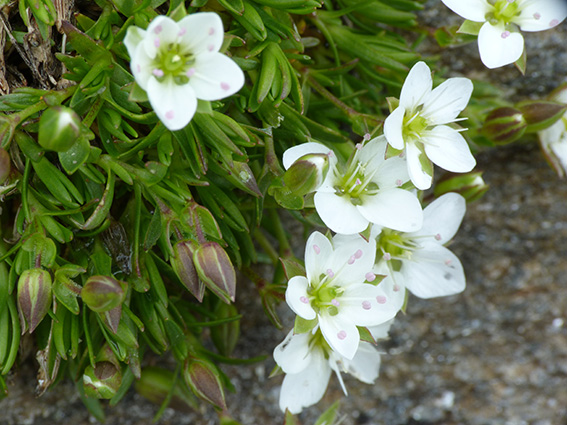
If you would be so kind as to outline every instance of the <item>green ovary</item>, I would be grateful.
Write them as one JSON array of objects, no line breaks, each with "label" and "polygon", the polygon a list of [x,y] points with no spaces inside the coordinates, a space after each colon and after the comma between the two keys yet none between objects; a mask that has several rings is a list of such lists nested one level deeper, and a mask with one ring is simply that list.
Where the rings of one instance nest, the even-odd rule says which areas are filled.
[{"label": "green ovary", "polygon": [[331,316],[338,315],[337,300],[343,292],[342,288],[330,285],[330,282],[326,282],[308,291],[310,303],[311,307],[316,311],[326,310]]},{"label": "green ovary", "polygon": [[158,80],[168,77],[172,77],[177,84],[185,84],[189,81],[191,65],[192,67],[195,61],[193,55],[189,53],[181,53],[178,44],[171,44],[160,49],[154,62],[154,74]]},{"label": "green ovary", "polygon": [[394,267],[394,270],[398,270],[401,266],[401,259],[410,259],[414,250],[418,247],[414,241],[404,236],[405,234],[388,229],[383,229],[377,241],[377,256],[380,256],[384,257],[386,252],[391,258],[391,262]]},{"label": "green ovary", "polygon": [[493,12],[489,13],[486,18],[489,22],[495,21],[502,22],[506,24],[510,23],[514,17],[516,17],[519,13],[519,8],[517,2],[513,0],[512,1],[506,0],[499,0],[494,4],[494,8]]},{"label": "green ovary", "polygon": [[405,141],[410,138],[415,139],[419,139],[428,126],[428,121],[418,113],[413,115],[405,115],[403,123],[403,135]]}]

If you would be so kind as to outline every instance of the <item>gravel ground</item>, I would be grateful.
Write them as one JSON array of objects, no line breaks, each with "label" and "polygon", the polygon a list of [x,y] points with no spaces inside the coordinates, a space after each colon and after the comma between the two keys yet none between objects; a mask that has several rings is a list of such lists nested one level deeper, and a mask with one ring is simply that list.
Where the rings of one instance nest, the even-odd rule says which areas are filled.
[{"label": "gravel ground", "polygon": [[[320,404],[299,416],[304,425],[312,425],[318,414],[341,398],[342,425],[556,425],[567,424],[567,209],[567,186],[553,174],[535,145],[516,145],[479,154],[478,164],[491,188],[485,197],[469,207],[464,223],[451,248],[462,260],[467,277],[468,287],[462,295],[426,301],[411,297],[407,316],[399,316],[391,331],[391,339],[380,346],[383,352],[381,376],[375,385],[369,386],[347,377],[348,398],[343,398],[338,383],[333,378],[326,395]],[[39,399],[34,398],[35,376],[31,368],[21,368],[10,384],[10,397],[0,403],[3,414],[0,423],[8,425],[88,424],[95,422],[83,407],[72,384],[63,382]],[[565,22],[558,30],[526,35],[529,56],[528,71],[524,78],[511,67],[490,72],[491,81],[497,82],[514,98],[543,96],[564,79],[567,60],[565,45],[567,26]],[[270,356],[265,362],[255,365],[223,368],[231,377],[237,392],[228,396],[229,412],[244,425],[270,425],[284,422],[277,405],[280,378],[267,379],[274,363]],[[260,304],[242,282],[240,301],[242,311],[248,312],[242,322],[242,336],[235,354],[242,358],[269,353],[285,334],[273,329],[262,314]],[[132,391],[118,406],[107,409],[109,425],[149,424],[157,409]],[[488,71],[480,64],[475,44],[443,52],[441,58],[456,73],[485,79]],[[182,413],[167,408],[160,424],[187,424],[206,425],[219,423],[213,409],[203,407],[203,411]],[[428,10],[422,14],[424,22],[459,23],[459,18],[447,13],[439,2],[431,1]]]}]

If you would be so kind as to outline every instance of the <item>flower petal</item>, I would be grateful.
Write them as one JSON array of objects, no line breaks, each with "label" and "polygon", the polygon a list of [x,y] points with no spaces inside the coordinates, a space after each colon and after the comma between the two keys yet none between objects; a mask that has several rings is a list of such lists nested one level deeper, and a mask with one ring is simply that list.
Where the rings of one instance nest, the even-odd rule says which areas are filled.
[{"label": "flower petal", "polygon": [[152,61],[147,54],[145,50],[142,45],[139,45],[136,50],[135,50],[131,60],[131,68],[136,81],[139,86],[143,89],[147,91],[148,82],[153,75]]},{"label": "flower petal", "polygon": [[418,189],[423,190],[430,188],[432,183],[432,173],[431,175],[425,170],[423,168],[421,161],[429,161],[424,152],[421,151],[415,143],[408,143],[406,147],[406,155],[408,171],[411,181]]},{"label": "flower petal", "polygon": [[379,191],[376,195],[364,197],[362,205],[358,205],[357,207],[361,215],[370,222],[395,230],[406,232],[411,232],[420,229],[423,221],[423,215],[420,203],[417,197],[412,193],[406,190],[397,188],[392,188]]},{"label": "flower petal", "polygon": [[148,79],[147,90],[148,98],[154,110],[159,118],[170,131],[178,130],[186,126],[192,118],[197,108],[197,101],[193,89],[188,85],[179,85],[175,84],[172,78],[167,78],[161,83],[153,76]]},{"label": "flower petal", "polygon": [[444,125],[436,127],[429,131],[422,137],[425,145],[425,152],[427,156],[433,163],[446,170],[459,173],[471,171],[477,163],[470,150],[469,145],[460,133],[454,129]]},{"label": "flower petal", "polygon": [[287,408],[293,414],[299,414],[303,408],[310,406],[318,402],[324,396],[331,373],[331,369],[321,350],[316,350],[312,352],[310,365],[300,373],[296,374],[287,374],[284,379],[282,385],[279,402],[280,409],[285,412]]},{"label": "flower petal", "polygon": [[563,21],[567,16],[567,3],[563,0],[540,0],[536,2],[524,2],[527,4],[522,7],[519,17],[512,19],[514,23],[520,26],[521,30],[530,32],[546,30],[554,27]]},{"label": "flower petal", "polygon": [[286,150],[283,154],[282,161],[283,167],[287,170],[296,161],[300,158],[305,155],[312,154],[326,154],[336,162],[336,158],[332,152],[334,151],[322,144],[314,142],[309,142],[298,145],[292,147]]},{"label": "flower petal", "polygon": [[273,356],[275,361],[284,372],[289,374],[293,374],[301,372],[307,368],[311,362],[309,342],[312,337],[310,333],[294,334],[292,329],[287,335],[285,339],[274,349]]},{"label": "flower petal", "polygon": [[405,159],[398,156],[389,158],[381,163],[380,168],[376,173],[372,179],[381,189],[389,189],[398,187],[410,180],[407,168],[407,164]]},{"label": "flower petal", "polygon": [[493,9],[486,0],[442,0],[443,3],[454,12],[459,15],[469,20],[477,22],[482,22],[486,20],[485,15]]},{"label": "flower petal", "polygon": [[217,100],[227,97],[239,91],[244,84],[244,73],[234,61],[225,55],[218,53],[199,55],[195,58],[195,63],[193,68],[188,71],[193,73],[190,79],[189,83],[193,88],[198,99],[206,100],[210,101]]},{"label": "flower petal", "polygon": [[222,21],[219,15],[213,12],[201,12],[191,14],[186,16],[178,22],[180,39],[180,45],[190,53],[197,56],[203,53],[212,52],[219,52],[224,39],[224,30]]},{"label": "flower petal", "polygon": [[381,340],[388,339],[389,337],[389,331],[394,321],[394,319],[392,319],[382,324],[377,326],[367,327],[367,328],[370,332],[375,340]]},{"label": "flower petal", "polygon": [[395,317],[399,309],[394,301],[387,297],[380,284],[377,286],[370,284],[349,285],[340,298],[339,314],[341,321],[345,318],[357,326],[377,326]]},{"label": "flower petal", "polygon": [[333,254],[333,246],[330,240],[320,232],[313,232],[307,240],[305,254],[305,263],[307,279],[311,282],[318,278],[321,274],[326,272],[326,268],[325,268],[327,261]]},{"label": "flower petal", "polygon": [[316,314],[310,304],[307,291],[309,283],[306,277],[302,276],[294,276],[289,280],[285,295],[286,301],[290,308],[298,315],[304,319],[311,320],[315,318]]},{"label": "flower petal", "polygon": [[497,68],[509,64],[513,63],[521,57],[524,47],[524,41],[522,35],[518,32],[513,32],[507,31],[503,25],[494,26],[487,22],[481,27],[478,37],[478,41],[480,57],[485,66],[491,69]]},{"label": "flower petal", "polygon": [[128,27],[126,35],[123,42],[128,51],[129,56],[132,58],[135,56],[135,52],[138,46],[143,40],[146,34],[146,31],[139,28],[135,26]]},{"label": "flower petal", "polygon": [[399,104],[406,110],[413,111],[415,107],[423,103],[423,99],[432,91],[432,82],[431,71],[425,62],[421,61],[413,66],[408,75],[402,87]]},{"label": "flower petal", "polygon": [[421,237],[427,236],[431,237],[430,241],[435,241],[442,245],[448,243],[456,233],[464,217],[466,210],[466,202],[464,197],[456,193],[448,193],[443,195],[434,201],[425,208],[423,226],[419,231],[415,232],[412,236]]},{"label": "flower petal", "polygon": [[403,136],[403,124],[404,116],[406,111],[404,107],[399,106],[385,119],[384,124],[384,134],[388,142],[394,149],[403,150],[405,145],[405,142]]},{"label": "flower petal", "polygon": [[361,342],[357,352],[352,360],[345,362],[345,368],[347,372],[355,377],[362,382],[369,384],[373,383],[379,375],[379,370],[381,362],[380,354],[377,351],[370,343],[365,342]]},{"label": "flower petal", "polygon": [[401,272],[403,274],[408,290],[418,297],[423,298],[429,298],[445,296],[456,294],[462,292],[465,287],[465,277],[461,262],[451,251],[441,245],[431,243],[420,249],[413,252],[411,261],[403,261]]},{"label": "flower petal", "polygon": [[437,125],[449,123],[454,121],[460,113],[467,105],[470,99],[473,89],[473,83],[467,78],[450,78],[441,84],[432,91],[425,98],[421,115],[427,120],[429,125]]},{"label": "flower petal", "polygon": [[334,193],[323,192],[319,190],[314,196],[314,202],[317,212],[322,220],[328,228],[337,233],[346,234],[353,234],[361,232],[365,230],[369,223],[359,212],[357,208],[351,203],[348,196],[339,196]]},{"label": "flower petal", "polygon": [[321,331],[325,339],[332,349],[349,360],[353,358],[358,348],[360,341],[360,335],[358,330],[354,324],[346,320],[341,320],[341,315],[332,316],[324,312],[324,314],[319,316],[319,323]]},{"label": "flower petal", "polygon": [[336,235],[333,239],[334,251],[332,255],[328,257],[325,270],[331,270],[335,278],[339,285],[345,287],[351,284],[358,284],[363,283],[366,279],[366,275],[373,269],[376,253],[376,242],[373,238],[367,241],[358,234],[352,235]]},{"label": "flower petal", "polygon": [[156,56],[159,49],[172,43],[177,43],[178,39],[179,27],[177,23],[172,19],[166,16],[160,15],[153,19],[148,27],[143,41],[146,52],[150,58],[154,59]]}]

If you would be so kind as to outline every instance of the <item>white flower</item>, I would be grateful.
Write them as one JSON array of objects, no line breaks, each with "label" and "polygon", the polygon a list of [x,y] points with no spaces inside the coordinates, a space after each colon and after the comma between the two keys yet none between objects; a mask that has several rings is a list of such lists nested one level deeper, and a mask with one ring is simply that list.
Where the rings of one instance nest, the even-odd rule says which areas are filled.
[{"label": "white flower", "polygon": [[409,180],[404,160],[398,157],[385,159],[387,143],[383,135],[368,141],[364,146],[359,144],[344,171],[338,167],[336,158],[331,150],[323,145],[311,142],[288,149],[283,155],[283,164],[286,169],[304,155],[316,153],[325,153],[329,155],[329,170],[323,184],[315,191],[314,202],[317,212],[327,227],[338,234],[354,234],[364,231],[371,222],[382,226],[402,231],[414,231],[421,227],[423,215],[419,200],[413,193],[399,187]]},{"label": "white flower", "polygon": [[376,277],[372,270],[374,266],[376,251],[376,244],[374,240],[368,242],[358,235],[331,241],[319,232],[314,232],[307,241],[305,257],[306,272],[307,276],[295,276],[289,281],[285,296],[288,304],[293,311],[304,320],[314,321],[313,328],[318,324],[325,339],[331,348],[345,358],[353,359],[360,342],[360,335],[357,326],[377,326],[393,318],[399,309],[388,297],[388,293],[383,288],[381,284],[376,285],[372,284]]},{"label": "white flower", "polygon": [[324,395],[332,370],[334,370],[341,384],[343,391],[347,394],[342,378],[341,372],[349,373],[361,381],[370,384],[378,377],[380,364],[380,355],[370,343],[362,342],[353,359],[349,360],[332,351],[321,337],[321,332],[297,334],[290,331],[282,343],[274,349],[274,360],[286,374],[281,387],[279,404],[282,411],[288,410],[293,414],[299,414],[302,409],[318,402]]},{"label": "white flower", "polygon": [[497,68],[517,61],[522,55],[524,48],[524,41],[519,29],[529,32],[542,31],[556,26],[567,17],[567,2],[562,0],[442,0],[444,4],[457,14],[471,21],[483,23],[478,34],[478,43],[481,60],[488,68]]},{"label": "white flower", "polygon": [[[378,252],[383,253],[374,271],[377,275],[383,273],[387,269],[391,270],[389,274],[394,284],[393,291],[397,293],[405,288],[420,298],[429,298],[452,295],[462,292],[465,287],[465,278],[463,268],[460,261],[450,250],[443,246],[452,239],[459,227],[466,211],[466,201],[462,196],[456,193],[447,193],[434,201],[424,209],[424,223],[421,230],[411,233],[405,233],[395,232],[388,229],[378,229],[377,244]],[[395,297],[391,297],[393,302],[396,302]],[[373,234],[377,233],[373,228]]]},{"label": "white flower", "polygon": [[410,71],[402,88],[398,107],[385,119],[384,132],[388,142],[394,149],[405,151],[410,179],[418,189],[425,190],[431,186],[433,171],[431,161],[443,169],[454,172],[469,172],[477,164],[466,141],[459,132],[446,124],[458,121],[457,116],[466,107],[473,90],[472,82],[466,78],[450,78],[432,90],[432,80],[430,68],[423,62],[418,62]]},{"label": "white flower", "polygon": [[161,121],[171,130],[177,130],[186,126],[196,112],[198,99],[209,101],[222,99],[239,91],[244,83],[244,73],[232,59],[218,52],[224,40],[224,31],[222,21],[216,13],[204,12],[189,15],[177,22],[165,16],[159,16],[153,19],[146,31],[134,26],[129,27],[124,42],[131,58],[131,68],[137,84],[147,92],[150,103]]},{"label": "white flower", "polygon": [[[540,143],[544,153],[549,161],[560,177],[565,177],[567,170],[567,112],[563,117],[548,128],[538,132]],[[564,85],[551,99],[558,102],[567,103],[567,86]]]}]

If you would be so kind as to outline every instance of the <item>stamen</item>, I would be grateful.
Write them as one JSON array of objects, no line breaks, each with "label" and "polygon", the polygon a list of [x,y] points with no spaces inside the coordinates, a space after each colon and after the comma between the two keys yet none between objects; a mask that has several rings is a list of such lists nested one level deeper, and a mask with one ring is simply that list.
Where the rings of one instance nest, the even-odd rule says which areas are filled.
[{"label": "stamen", "polygon": [[371,308],[371,303],[368,301],[366,300],[362,302],[362,308],[365,310],[370,310]]},{"label": "stamen", "polygon": [[385,304],[387,302],[387,298],[385,296],[379,295],[380,296],[376,296],[376,300],[378,304]]},{"label": "stamen", "polygon": [[181,28],[179,32],[178,33],[178,37],[181,37],[186,34],[187,31],[186,28]]},{"label": "stamen", "polygon": [[329,278],[333,278],[334,276],[334,271],[333,273],[332,269],[327,269],[326,273]]},{"label": "stamen", "polygon": [[321,250],[320,247],[317,245],[313,245],[313,249],[317,255],[318,254],[322,251]]},{"label": "stamen", "polygon": [[166,119],[171,120],[174,118],[175,114],[173,110],[168,110],[170,111],[167,111],[165,115]]},{"label": "stamen", "polygon": [[225,82],[221,82],[221,84],[220,85],[222,90],[228,91],[230,89],[230,85],[229,84]]},{"label": "stamen", "polygon": [[344,340],[347,336],[347,335],[346,331],[342,330],[337,333],[337,336],[339,340]]},{"label": "stamen", "polygon": [[340,305],[339,301],[335,299],[334,298],[331,302],[331,304],[335,306],[335,307],[339,307]]},{"label": "stamen", "polygon": [[164,75],[164,74],[163,70],[157,68],[152,71],[153,75],[159,78],[163,77]]},{"label": "stamen", "polygon": [[363,254],[362,250],[358,249],[355,253],[354,256],[356,259],[360,259],[361,258]]},{"label": "stamen", "polygon": [[383,254],[383,259],[387,261],[390,261],[392,257],[391,258],[391,254],[390,254],[386,252],[386,253]]},{"label": "stamen", "polygon": [[186,73],[186,76],[190,78],[191,77],[195,74],[196,71],[195,68],[189,68]]},{"label": "stamen", "polygon": [[309,299],[308,301],[307,297],[303,296],[301,298],[300,296],[300,301],[303,303],[307,304],[309,303]]},{"label": "stamen", "polygon": [[365,276],[366,281],[371,282],[375,280],[376,276],[374,273],[370,272],[368,272]]}]

